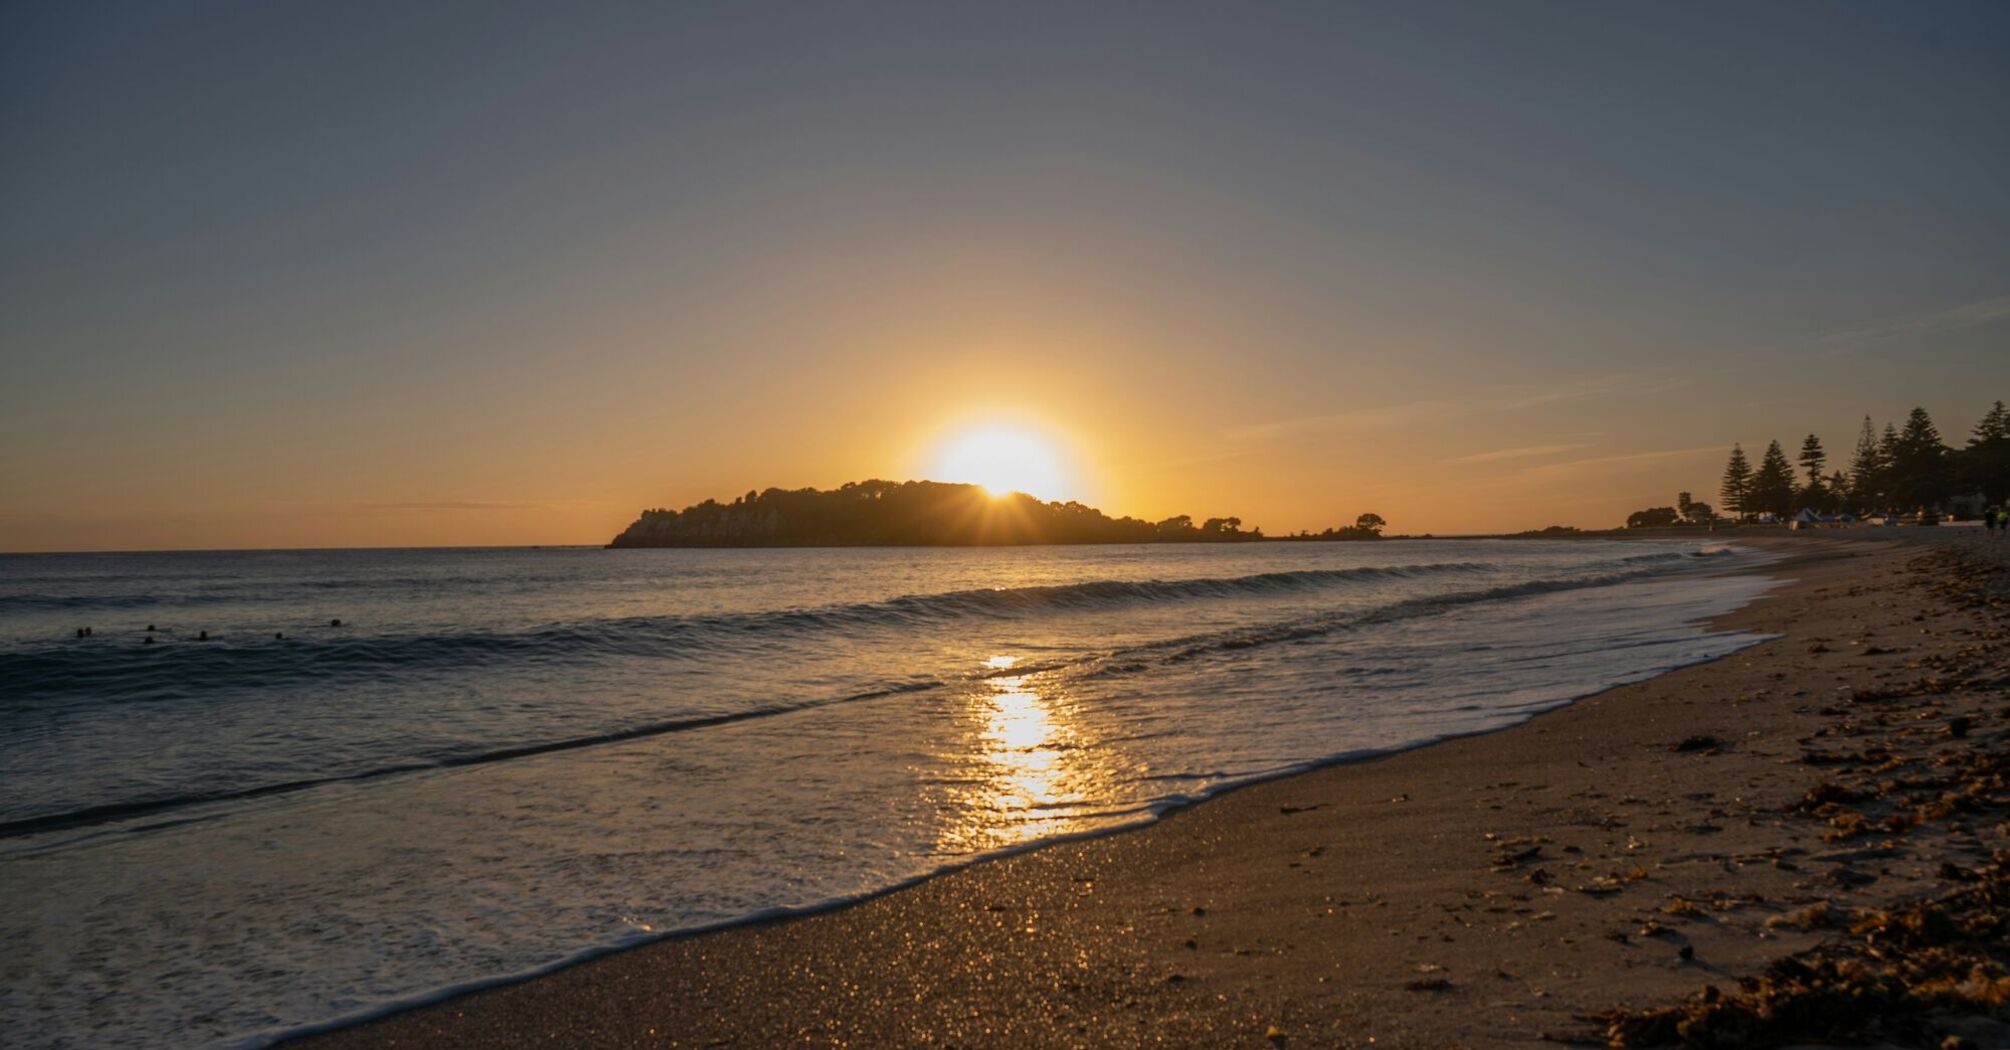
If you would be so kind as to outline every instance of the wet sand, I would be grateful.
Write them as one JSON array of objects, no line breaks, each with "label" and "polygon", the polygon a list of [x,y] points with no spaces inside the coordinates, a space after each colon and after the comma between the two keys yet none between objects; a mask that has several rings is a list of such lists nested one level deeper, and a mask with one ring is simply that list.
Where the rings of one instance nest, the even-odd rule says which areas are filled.
[{"label": "wet sand", "polygon": [[[1722,623],[1783,636],[1719,661],[1606,692],[1508,730],[1244,788],[1132,832],[1049,847],[949,874],[848,908],[662,942],[303,1041],[299,1047],[578,1046],[1054,1046],[1530,1047],[1665,1039],[1681,1016],[1607,1013],[1682,1005],[1722,1023],[1739,981],[1794,953],[1865,938],[1848,920],[1986,881],[1992,851],[2010,847],[2000,769],[2010,725],[2010,581],[1998,573],[2010,549],[1964,529],[1718,537],[1791,551],[1765,572],[1788,582]],[[1939,1045],[1949,1035],[2010,1046],[2010,1029],[1951,992],[1932,1015],[1895,1017],[1872,1034],[1899,1045]]]}]

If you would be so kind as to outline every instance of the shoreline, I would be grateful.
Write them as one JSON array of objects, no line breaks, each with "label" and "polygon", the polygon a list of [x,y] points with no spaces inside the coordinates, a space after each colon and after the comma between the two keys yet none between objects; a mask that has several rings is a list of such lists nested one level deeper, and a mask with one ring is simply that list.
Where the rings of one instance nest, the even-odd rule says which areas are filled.
[{"label": "shoreline", "polygon": [[[1466,979],[1438,978],[1445,962],[1414,963],[1409,977],[1368,995],[1301,959],[1293,939],[1324,939],[1318,909],[1286,923],[1260,909],[1241,916],[1256,948],[1231,948],[1226,963],[1191,937],[1150,948],[1133,942],[1145,927],[1223,928],[1219,920],[1296,876],[1334,865],[1329,841],[1298,849],[1280,868],[1268,836],[1360,837],[1361,825],[1385,825],[1389,841],[1447,838],[1447,812],[1420,822],[1410,792],[1392,791],[1380,805],[1357,798],[1422,777],[1423,790],[1442,797],[1474,767],[1497,771],[1530,764],[1535,737],[1563,732],[1636,694],[1679,695],[1686,680],[1796,637],[1787,637],[1586,697],[1508,727],[1386,754],[1331,762],[1217,792],[1139,825],[1048,842],[952,869],[863,897],[576,957],[534,976],[487,981],[331,1028],[288,1036],[287,1046],[512,1045],[724,1045],[780,1042],[900,1044],[1088,1045],[1147,1041],[1123,1016],[1143,998],[1173,1009],[1189,1023],[1149,1033],[1149,1040],[1192,1046],[1261,1039],[1272,1032],[1322,1045],[1347,1045],[1343,1036],[1304,1019],[1306,1004],[1296,995],[1256,1010],[1265,996],[1254,984],[1206,994],[1240,969],[1256,972],[1267,986],[1316,975],[1313,1000],[1332,1000],[1337,1015],[1401,1017],[1407,1004],[1432,1015],[1384,1032],[1383,1047],[1447,1027],[1442,998]],[[1781,539],[1763,545],[1805,554],[1756,569],[1789,582],[1712,625],[1775,628],[1768,616],[1828,566],[1908,557],[1915,545],[1826,537]],[[1388,905],[1401,880],[1376,856],[1356,856],[1348,886],[1379,885],[1357,901],[1326,895],[1325,915]],[[844,972],[841,999],[795,1002],[806,976]],[[1188,882],[1196,867],[1240,874],[1202,894]],[[1442,869],[1442,858],[1411,844],[1406,866]],[[1665,976],[1630,982],[1649,998],[1673,990]],[[924,944],[964,946],[965,952],[916,951],[916,930],[935,936]],[[1353,943],[1351,953],[1383,970],[1387,955]],[[950,986],[938,987],[925,956],[952,969]],[[1124,934],[1090,920],[1113,906]],[[1206,904],[1157,906],[1143,901],[1205,896]],[[1558,1012],[1532,1000],[1522,1012],[1545,1018]],[[1498,877],[1463,886],[1491,897]],[[1074,957],[1057,958],[1050,942],[1076,945]],[[886,985],[932,992],[889,998]],[[1436,928],[1414,916],[1396,929]],[[1478,832],[1464,852],[1490,848]],[[1087,868],[1091,875],[1058,877],[1068,867]],[[990,960],[977,971],[958,965],[972,959]]]},{"label": "shoreline", "polygon": [[[591,945],[559,960],[514,973],[473,979],[308,1026],[258,1034],[238,1046],[293,1046],[323,1036],[378,1024],[414,1012],[494,990],[536,981],[619,954],[646,950],[665,942],[732,934],[737,930],[805,919],[863,905],[975,867],[1005,861],[1036,851],[1139,832],[1192,808],[1221,800],[1243,791],[1332,769],[1392,760],[1409,753],[1472,738],[1500,734],[1614,688],[1634,683],[1620,683],[1595,690],[1528,714],[1510,725],[1461,730],[1423,741],[1344,752],[1257,773],[1216,785],[1197,795],[1175,797],[1147,803],[1124,823],[1075,831],[973,855],[875,889],[810,904],[774,907],[701,925],[658,931],[626,942]],[[1653,678],[1722,660],[1769,639],[1756,634],[1737,649],[1653,673]],[[1704,570],[1712,576],[1760,576],[1777,561],[1770,559],[1739,569],[1724,567]],[[1765,598],[1764,589],[1735,611]],[[1480,537],[1491,539],[1514,539],[1520,537]]]}]

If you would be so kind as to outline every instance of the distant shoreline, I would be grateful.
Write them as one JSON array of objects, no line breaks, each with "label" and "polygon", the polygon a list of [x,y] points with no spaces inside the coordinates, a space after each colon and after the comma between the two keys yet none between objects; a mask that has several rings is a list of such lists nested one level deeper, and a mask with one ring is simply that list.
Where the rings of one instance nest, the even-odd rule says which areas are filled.
[{"label": "distant shoreline", "polygon": [[[556,542],[532,544],[465,545],[461,544],[381,546],[168,548],[152,549],[69,549],[0,551],[0,557],[261,554],[413,551],[466,552],[540,550],[569,551],[671,549],[759,550],[766,549],[843,549],[866,548],[911,549],[990,547],[1115,546],[1127,543],[1139,545],[1215,545],[1221,543],[1280,543],[1363,542],[1358,539],[1269,534],[1230,541],[1165,541],[1041,542],[972,544],[861,542],[713,544],[630,546],[601,542]],[[1860,525],[1795,532],[1784,525],[1741,525],[1712,531],[1696,527],[1576,529],[1567,532],[1455,533],[1387,534],[1375,537],[1373,542],[1488,540],[1540,540],[1660,538],[1734,539],[1740,537],[1888,536],[1913,534],[1920,526],[1883,527]],[[1926,527],[1960,531],[1976,529],[1972,523]]]}]

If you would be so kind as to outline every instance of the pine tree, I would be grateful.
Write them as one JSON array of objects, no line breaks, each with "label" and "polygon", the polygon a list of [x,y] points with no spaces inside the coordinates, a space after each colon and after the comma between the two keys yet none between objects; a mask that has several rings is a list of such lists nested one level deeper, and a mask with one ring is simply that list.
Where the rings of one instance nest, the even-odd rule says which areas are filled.
[{"label": "pine tree", "polygon": [[1897,460],[1899,448],[1899,436],[1895,424],[1887,423],[1883,429],[1878,446],[1878,453],[1881,469],[1879,480],[1879,493],[1882,505],[1876,509],[1883,511],[1893,510],[1903,501],[1899,492],[1900,486],[1897,469]]},{"label": "pine tree", "polygon": [[1996,504],[2010,498],[2010,412],[2006,412],[2004,401],[1998,400],[1976,426],[1966,447],[1958,453],[1958,474],[1964,487],[1982,492],[1986,504]]},{"label": "pine tree", "polygon": [[1807,475],[1807,484],[1797,492],[1796,505],[1824,512],[1829,509],[1831,495],[1826,486],[1824,475],[1827,459],[1826,453],[1818,437],[1810,433],[1805,439],[1798,457],[1798,462]]},{"label": "pine tree", "polygon": [[1904,430],[1897,435],[1891,460],[1894,491],[1904,509],[1926,509],[1941,503],[1948,494],[1949,480],[1946,469],[1947,450],[1931,418],[1921,406],[1910,411]]},{"label": "pine tree", "polygon": [[1804,441],[1798,460],[1799,464],[1808,475],[1808,483],[1810,487],[1821,487],[1828,458],[1817,435],[1809,434]]},{"label": "pine tree", "polygon": [[1747,511],[1746,503],[1752,480],[1751,467],[1740,445],[1735,444],[1729,458],[1720,489],[1720,508],[1727,513],[1742,517]]},{"label": "pine tree", "polygon": [[1874,506],[1882,487],[1883,464],[1875,429],[1871,419],[1867,414],[1864,419],[1849,471],[1849,490],[1852,503],[1860,510],[1881,509]]},{"label": "pine tree", "polygon": [[1985,444],[1993,441],[2010,439],[2010,414],[2002,400],[1997,400],[1974,428],[1973,435],[1968,443],[1970,447]]},{"label": "pine tree", "polygon": [[1774,440],[1770,442],[1757,470],[1753,475],[1748,495],[1748,510],[1785,516],[1791,514],[1795,488],[1793,471],[1778,442]]}]

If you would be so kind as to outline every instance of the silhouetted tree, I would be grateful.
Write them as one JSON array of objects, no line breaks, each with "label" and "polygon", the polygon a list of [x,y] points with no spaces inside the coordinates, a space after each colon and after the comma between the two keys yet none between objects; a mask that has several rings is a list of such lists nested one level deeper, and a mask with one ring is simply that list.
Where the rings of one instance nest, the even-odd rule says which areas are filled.
[{"label": "silhouetted tree", "polygon": [[1750,512],[1748,505],[1752,480],[1752,470],[1740,444],[1735,444],[1729,458],[1720,487],[1720,505],[1727,511],[1741,517]]},{"label": "silhouetted tree", "polygon": [[1753,474],[1746,508],[1747,512],[1770,513],[1784,517],[1791,514],[1794,497],[1794,474],[1777,440],[1770,442],[1758,468]]},{"label": "silhouetted tree", "polygon": [[1657,507],[1635,512],[1628,517],[1625,525],[1629,528],[1658,527],[1674,526],[1680,517],[1676,507]]},{"label": "silhouetted tree", "polygon": [[1973,445],[1990,441],[2010,439],[2010,414],[2002,400],[1997,400],[1977,424],[1973,431],[1969,444]]},{"label": "silhouetted tree", "polygon": [[1811,487],[1820,487],[1824,484],[1827,461],[1827,455],[1818,436],[1810,432],[1806,437],[1796,460],[1807,477],[1807,484]]},{"label": "silhouetted tree", "polygon": [[1983,493],[1985,503],[1996,504],[2010,498],[2010,412],[2006,412],[2004,401],[1998,400],[1979,422],[1966,445],[1959,453],[1959,480],[1966,488]]},{"label": "silhouetted tree", "polygon": [[1891,461],[1892,492],[1901,507],[1908,510],[1935,507],[1946,499],[1949,487],[1946,466],[1947,451],[1935,426],[1923,408],[1915,407],[1909,414],[1904,428],[1897,436]]},{"label": "silhouetted tree", "polygon": [[1849,482],[1849,501],[1860,510],[1874,509],[1884,485],[1885,462],[1871,417],[1865,415],[1850,467]]},{"label": "silhouetted tree", "polygon": [[1883,467],[1880,490],[1884,497],[1887,505],[1878,509],[1890,509],[1888,505],[1896,487],[1895,473],[1899,442],[1899,437],[1895,424],[1887,423],[1882,432],[1879,442],[1879,458]]},{"label": "silhouetted tree", "polygon": [[1359,530],[1379,535],[1386,525],[1386,521],[1379,515],[1369,511],[1358,516],[1354,527]]},{"label": "silhouetted tree", "polygon": [[1818,486],[1823,483],[1827,460],[1827,455],[1817,435],[1810,433],[1805,439],[1798,457],[1798,463],[1808,476],[1808,483],[1812,486]]},{"label": "silhouetted tree", "polygon": [[1826,512],[1832,500],[1832,495],[1828,490],[1824,476],[1827,459],[1826,453],[1817,435],[1808,434],[1796,459],[1807,476],[1807,482],[1798,489],[1795,502],[1797,506]]}]

